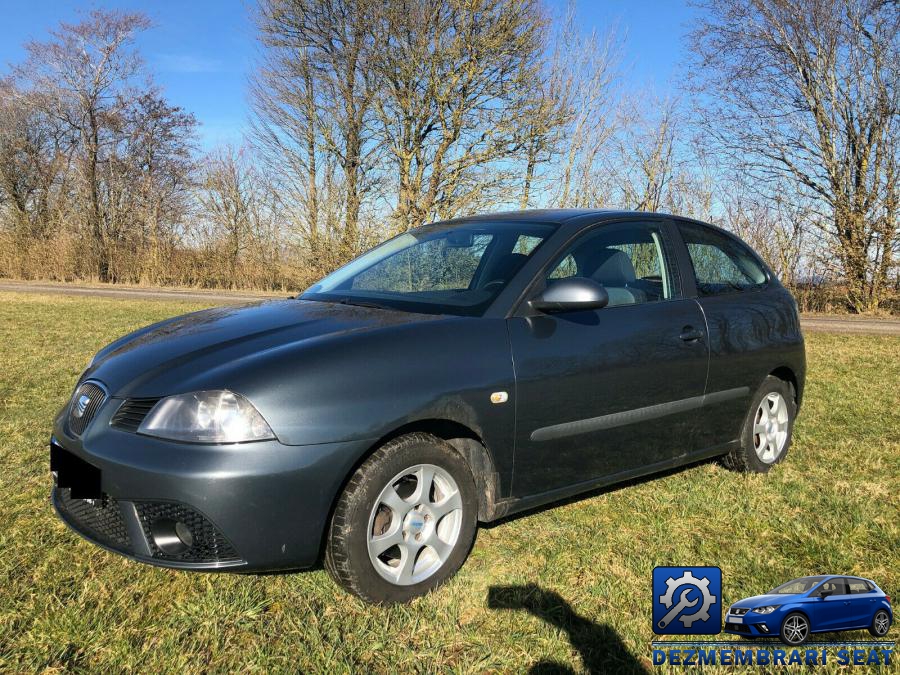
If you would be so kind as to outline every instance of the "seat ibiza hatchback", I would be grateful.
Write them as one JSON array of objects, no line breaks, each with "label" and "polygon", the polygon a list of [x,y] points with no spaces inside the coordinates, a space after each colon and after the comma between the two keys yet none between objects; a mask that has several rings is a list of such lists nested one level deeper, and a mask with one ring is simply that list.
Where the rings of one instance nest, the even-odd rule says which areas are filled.
[{"label": "seat ibiza hatchback", "polygon": [[821,575],[800,578],[788,582],[763,595],[743,599],[730,607],[726,617],[725,631],[750,638],[777,636],[786,644],[794,646],[804,643],[812,633],[833,632],[867,628],[873,637],[882,638],[886,635],[893,619],[890,599],[873,581],[854,577]]},{"label": "seat ibiza hatchback", "polygon": [[249,571],[295,569],[313,565],[324,553],[324,564],[340,585],[372,602],[406,601],[435,587],[459,570],[473,543],[477,524],[606,485],[716,456],[733,469],[764,473],[785,457],[803,390],[806,358],[794,300],[756,254],[736,237],[712,226],[676,217],[643,213],[565,210],[496,214],[428,225],[389,240],[323,279],[297,298],[206,310],[145,327],[101,349],[79,380],[71,400],[55,421],[51,445],[54,506],[67,525],[97,544],[143,562],[183,569]]}]

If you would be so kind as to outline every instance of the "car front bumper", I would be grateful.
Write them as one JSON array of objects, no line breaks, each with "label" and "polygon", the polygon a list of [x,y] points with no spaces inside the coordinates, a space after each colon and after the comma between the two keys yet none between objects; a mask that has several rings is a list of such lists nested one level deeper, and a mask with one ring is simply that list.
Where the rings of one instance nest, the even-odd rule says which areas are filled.
[{"label": "car front bumper", "polygon": [[[367,440],[318,445],[290,446],[273,441],[226,445],[207,445],[172,442],[117,429],[108,424],[117,405],[114,398],[102,407],[80,438],[68,432],[64,410],[56,419],[50,448],[56,465],[52,502],[61,519],[80,535],[102,547],[143,563],[183,569],[242,571],[266,571],[298,569],[316,564],[333,503],[349,473],[373,441]],[[73,488],[73,475],[82,483]],[[94,495],[94,478],[99,491]]]},{"label": "car front bumper", "polygon": [[761,637],[778,637],[780,633],[780,623],[781,619],[780,615],[776,617],[769,615],[759,615],[751,612],[740,618],[744,621],[740,623],[733,622],[729,616],[726,616],[724,632],[741,636],[754,638]]}]

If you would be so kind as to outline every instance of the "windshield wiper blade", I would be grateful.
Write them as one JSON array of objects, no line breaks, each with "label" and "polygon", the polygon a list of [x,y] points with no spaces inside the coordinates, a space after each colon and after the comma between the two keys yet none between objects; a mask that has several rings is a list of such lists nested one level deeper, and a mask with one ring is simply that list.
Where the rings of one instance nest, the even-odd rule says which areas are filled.
[{"label": "windshield wiper blade", "polygon": [[347,298],[346,297],[334,301],[339,304],[355,306],[378,309],[386,309],[386,307],[382,305],[370,302]]}]

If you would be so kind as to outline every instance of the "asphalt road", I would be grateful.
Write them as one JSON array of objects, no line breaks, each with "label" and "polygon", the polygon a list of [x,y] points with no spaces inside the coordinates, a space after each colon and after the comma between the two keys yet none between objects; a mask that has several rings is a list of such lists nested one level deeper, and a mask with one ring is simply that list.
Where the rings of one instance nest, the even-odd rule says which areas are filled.
[{"label": "asphalt road", "polygon": [[[44,282],[29,282],[0,280],[0,291],[52,294],[83,295],[102,297],[141,299],[186,300],[224,304],[238,304],[266,298],[288,297],[289,293],[280,294],[270,293],[235,292],[216,290],[209,291],[156,288],[93,286]],[[811,331],[849,333],[900,335],[900,319],[876,319],[848,316],[801,315],[801,323],[804,330]]]}]

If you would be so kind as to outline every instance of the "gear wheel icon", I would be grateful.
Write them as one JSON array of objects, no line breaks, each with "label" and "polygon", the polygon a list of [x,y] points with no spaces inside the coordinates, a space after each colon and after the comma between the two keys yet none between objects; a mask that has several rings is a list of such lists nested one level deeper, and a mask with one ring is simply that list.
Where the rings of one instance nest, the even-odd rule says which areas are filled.
[{"label": "gear wheel icon", "polygon": [[695,613],[678,617],[685,627],[689,628],[697,621],[706,621],[710,620],[709,607],[717,601],[717,597],[709,593],[709,579],[705,577],[701,578],[694,577],[690,570],[686,570],[682,576],[676,579],[671,577],[666,580],[667,592],[659,597],[659,601],[668,609],[672,608],[674,591],[683,585],[690,585],[696,587],[702,594],[703,602],[699,610]]}]

